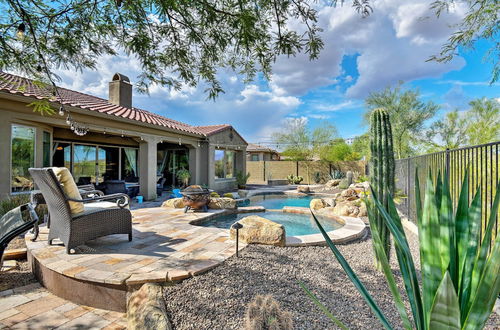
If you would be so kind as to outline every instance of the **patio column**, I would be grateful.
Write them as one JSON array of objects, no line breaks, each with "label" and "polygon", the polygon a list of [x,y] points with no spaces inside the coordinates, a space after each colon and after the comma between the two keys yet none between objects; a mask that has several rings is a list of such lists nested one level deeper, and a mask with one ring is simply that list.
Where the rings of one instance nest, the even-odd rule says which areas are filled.
[{"label": "patio column", "polygon": [[140,194],[147,200],[152,200],[156,198],[157,169],[157,145],[159,141],[158,139],[149,137],[140,142],[139,149],[139,174]]},{"label": "patio column", "polygon": [[191,175],[190,182],[190,184],[201,184],[201,156],[200,147],[190,147],[189,150],[189,171]]},{"label": "patio column", "polygon": [[3,158],[2,166],[0,166],[0,178],[2,178],[0,181],[0,199],[7,197],[10,193],[10,185],[11,179],[10,177],[11,159],[10,145],[11,141],[11,124],[9,120],[2,120],[0,123],[0,154],[5,156]]}]

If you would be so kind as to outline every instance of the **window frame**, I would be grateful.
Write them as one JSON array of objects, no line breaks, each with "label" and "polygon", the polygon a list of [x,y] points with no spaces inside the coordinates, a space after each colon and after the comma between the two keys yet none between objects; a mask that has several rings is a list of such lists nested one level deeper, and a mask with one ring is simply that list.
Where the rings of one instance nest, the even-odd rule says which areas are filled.
[{"label": "window frame", "polygon": [[[213,175],[215,181],[220,181],[237,180],[235,179],[236,167],[236,154],[237,150],[229,149],[216,149],[215,148],[213,157],[214,161],[214,171],[212,175]],[[224,155],[222,159],[223,161],[223,165],[224,177],[222,178],[218,178],[215,173],[216,169],[215,162],[216,164],[217,160],[215,160],[215,155],[217,151],[223,151]],[[233,154],[233,167],[232,165],[233,171],[233,176],[229,178],[225,177],[227,176],[227,171],[226,166],[228,159],[227,152],[232,152]]]},{"label": "window frame", "polygon": [[37,152],[37,144],[38,146],[36,135],[37,137],[37,127],[24,124],[16,123],[15,122],[10,124],[10,140],[9,147],[10,151],[9,174],[9,190],[10,195],[17,195],[31,193],[32,190],[28,191],[18,191],[14,192],[12,184],[13,168],[13,150],[12,146],[13,140],[13,127],[16,126],[30,128],[34,130],[33,153],[33,168],[36,164]]}]

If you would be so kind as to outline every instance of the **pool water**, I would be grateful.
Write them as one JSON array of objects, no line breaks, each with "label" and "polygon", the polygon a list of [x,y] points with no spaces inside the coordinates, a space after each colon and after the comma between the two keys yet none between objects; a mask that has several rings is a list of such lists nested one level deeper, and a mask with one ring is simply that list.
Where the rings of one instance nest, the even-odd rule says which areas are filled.
[{"label": "pool water", "polygon": [[285,206],[300,207],[305,207],[309,208],[310,201],[315,198],[318,198],[318,196],[309,196],[311,195],[303,196],[296,196],[284,194],[270,194],[266,195],[262,195],[254,196],[250,197],[250,205],[255,206],[262,206],[266,209],[281,209]]},{"label": "pool water", "polygon": [[[226,215],[218,217],[200,224],[202,226],[229,229],[232,224],[245,217],[252,215],[260,216],[280,224],[284,225],[287,236],[296,236],[314,234],[319,233],[319,229],[317,227],[312,216],[305,214],[301,214],[266,211],[266,212],[245,213]],[[342,225],[333,219],[318,217],[322,225],[327,232],[340,228]]]}]

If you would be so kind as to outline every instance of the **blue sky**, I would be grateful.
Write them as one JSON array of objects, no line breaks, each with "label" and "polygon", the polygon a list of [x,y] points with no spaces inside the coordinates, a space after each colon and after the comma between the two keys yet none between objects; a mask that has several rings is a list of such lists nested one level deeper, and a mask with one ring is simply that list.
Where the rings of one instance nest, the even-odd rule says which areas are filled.
[{"label": "blue sky", "polygon": [[[273,68],[271,81],[260,79],[245,85],[242,78],[233,72],[221,70],[218,75],[226,92],[215,101],[207,101],[203,84],[197,88],[185,87],[179,92],[156,86],[150,87],[150,96],[134,94],[134,105],[192,125],[231,124],[250,142],[269,141],[272,133],[279,130],[287,119],[305,117],[311,129],[326,122],[335,125],[341,137],[353,137],[363,133],[366,129],[362,124],[362,117],[365,110],[363,104],[367,95],[403,81],[405,88],[419,88],[423,98],[442,105],[439,115],[455,108],[465,110],[470,99],[484,96],[500,98],[500,84],[488,85],[492,64],[481,62],[489,44],[481,41],[473,52],[463,52],[449,63],[425,62],[429,57],[437,53],[442,45],[451,34],[468,9],[460,2],[448,13],[437,19],[429,9],[430,0],[379,0],[374,3],[374,12],[369,18],[363,19],[348,5],[335,8],[327,6],[319,8],[319,24],[324,30],[322,37],[326,45],[319,59],[311,62],[305,55],[301,54],[293,58],[279,58]],[[77,73],[70,71],[58,71],[62,79],[61,85],[79,91],[107,98],[107,85],[115,71],[128,75],[133,82],[140,72],[140,66],[135,59],[122,55],[114,57],[104,57],[100,59],[96,70]]]}]

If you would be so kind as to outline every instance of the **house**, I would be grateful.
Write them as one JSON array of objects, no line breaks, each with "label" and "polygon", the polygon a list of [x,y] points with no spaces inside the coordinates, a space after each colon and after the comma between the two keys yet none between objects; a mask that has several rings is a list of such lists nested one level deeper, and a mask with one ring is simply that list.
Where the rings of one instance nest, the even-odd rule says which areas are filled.
[{"label": "house", "polygon": [[246,157],[247,161],[263,161],[280,160],[280,156],[278,152],[277,151],[267,147],[265,147],[261,145],[249,143],[247,147],[246,152],[247,156]]},{"label": "house", "polygon": [[[109,84],[109,98],[105,99],[59,87],[55,97],[52,90],[34,81],[0,71],[0,153],[2,157],[0,169],[0,197],[34,189],[28,171],[30,167],[64,166],[70,169],[77,183],[81,184],[90,183],[98,184],[107,180],[122,180],[140,185],[140,193],[146,199],[155,199],[158,179],[164,178],[166,187],[180,185],[176,173],[181,169],[188,169],[191,175],[190,184],[204,185],[216,190],[227,190],[236,187],[235,175],[237,171],[246,172],[246,142],[231,125],[193,126],[161,116],[156,113],[133,107],[132,85],[126,76],[116,73]],[[55,115],[42,115],[28,105],[37,100],[47,100],[55,110]],[[84,128],[83,133],[69,128],[73,121]],[[64,108],[57,112],[62,103]]]}]

